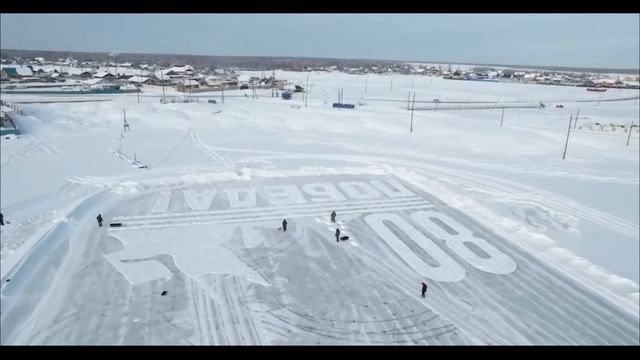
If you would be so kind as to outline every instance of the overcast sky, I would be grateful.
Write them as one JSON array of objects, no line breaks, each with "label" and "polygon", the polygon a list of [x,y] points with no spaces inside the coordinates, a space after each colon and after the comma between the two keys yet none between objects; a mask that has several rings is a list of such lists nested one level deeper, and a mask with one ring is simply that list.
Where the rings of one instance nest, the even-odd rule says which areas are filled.
[{"label": "overcast sky", "polygon": [[21,14],[1,14],[0,25],[0,47],[4,49],[61,50],[75,51],[220,55],[328,57],[454,62],[625,68],[640,68],[640,15],[636,14],[521,14],[374,14],[370,15],[348,14],[176,14],[51,14],[43,15]]}]

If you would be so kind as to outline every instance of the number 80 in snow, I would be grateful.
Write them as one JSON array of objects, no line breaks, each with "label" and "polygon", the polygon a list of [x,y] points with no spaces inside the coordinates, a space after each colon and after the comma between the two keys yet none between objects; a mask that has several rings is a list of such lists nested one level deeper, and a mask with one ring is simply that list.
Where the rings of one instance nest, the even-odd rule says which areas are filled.
[{"label": "number 80 in snow", "polygon": [[[424,234],[398,215],[382,213],[369,215],[365,218],[365,222],[384,239],[391,248],[411,267],[419,274],[428,278],[438,281],[454,282],[462,280],[465,276],[465,270],[440,247]],[[508,274],[514,271],[517,266],[514,260],[483,239],[474,236],[471,231],[445,214],[433,211],[419,211],[411,214],[411,218],[425,230],[445,242],[446,246],[471,265],[482,271],[498,274]],[[409,247],[392,232],[385,222],[392,223],[401,230],[436,261],[439,266],[431,266],[417,256]],[[470,245],[480,250],[484,257],[471,250]],[[458,234],[450,234],[443,226],[453,229]]]}]

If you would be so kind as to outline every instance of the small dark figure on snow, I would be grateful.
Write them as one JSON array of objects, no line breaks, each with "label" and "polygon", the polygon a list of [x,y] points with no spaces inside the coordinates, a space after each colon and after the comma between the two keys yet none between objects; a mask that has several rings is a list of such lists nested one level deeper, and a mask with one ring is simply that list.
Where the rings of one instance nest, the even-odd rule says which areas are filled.
[{"label": "small dark figure on snow", "polygon": [[286,232],[287,224],[287,223],[286,219],[283,219],[282,226],[283,231]]},{"label": "small dark figure on snow", "polygon": [[1,212],[0,215],[0,225],[4,226],[3,214]]},{"label": "small dark figure on snow", "polygon": [[420,283],[422,284],[422,297],[424,298],[426,294],[427,288],[427,284],[424,282]]},{"label": "small dark figure on snow", "polygon": [[340,229],[338,228],[336,228],[335,237],[336,237],[336,241],[339,242],[340,238]]},{"label": "small dark figure on snow", "polygon": [[332,211],[330,215],[331,219],[331,222],[334,223],[335,223],[336,216],[336,212],[334,211]]},{"label": "small dark figure on snow", "polygon": [[103,219],[100,213],[97,217],[97,222],[98,220],[99,227],[103,227],[102,226]]}]

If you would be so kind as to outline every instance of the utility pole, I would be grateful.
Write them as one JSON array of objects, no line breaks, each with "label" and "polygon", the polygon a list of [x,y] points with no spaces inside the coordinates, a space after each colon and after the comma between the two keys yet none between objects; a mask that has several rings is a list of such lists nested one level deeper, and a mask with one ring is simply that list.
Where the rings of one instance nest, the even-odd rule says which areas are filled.
[{"label": "utility pole", "polygon": [[413,127],[414,110],[415,106],[415,97],[416,93],[414,91],[413,98],[411,109],[411,118],[410,133],[412,133]]},{"label": "utility pole", "polygon": [[369,75],[365,74],[365,83],[364,92],[366,95],[367,91],[367,84],[368,76]]},{"label": "utility pole", "polygon": [[142,69],[140,69],[140,74],[138,90],[137,95],[137,99],[138,105],[140,102],[140,94],[142,83]]},{"label": "utility pole", "polygon": [[393,77],[391,77],[390,82],[390,91],[392,91],[393,87]]},{"label": "utility pole", "polygon": [[[338,103],[341,104],[342,104],[343,98],[343,89],[339,89],[341,90],[338,90]],[[337,109],[341,109],[340,107]]]},{"label": "utility pole", "polygon": [[633,120],[629,128],[628,137],[626,142],[626,146],[630,145],[629,144],[630,138],[634,124],[634,122]]},{"label": "utility pole", "polygon": [[304,95],[305,101],[305,107],[309,106],[308,105],[308,101],[309,83],[309,74],[307,74],[307,78],[305,92],[305,97]]},{"label": "utility pole", "polygon": [[221,95],[222,103],[224,103],[224,90],[225,84],[222,84],[221,91]]},{"label": "utility pole", "polygon": [[576,118],[574,122],[574,129],[576,129],[577,124],[579,115],[580,109],[577,110]]},{"label": "utility pole", "polygon": [[411,109],[410,108],[410,102],[411,96],[411,92],[408,92],[407,105],[407,110]]},{"label": "utility pole", "polygon": [[502,128],[503,124],[504,114],[504,110],[505,110],[503,106],[501,116],[501,121],[500,125]]},{"label": "utility pole", "polygon": [[571,113],[571,115],[568,128],[567,136],[564,149],[563,155],[562,159],[564,160],[566,156],[566,154],[568,143],[571,128],[572,116],[573,116]]},{"label": "utility pole", "polygon": [[164,73],[163,70],[160,70],[161,74],[162,90],[162,102],[166,104],[165,91]]},{"label": "utility pole", "polygon": [[123,131],[125,132],[130,131],[130,128],[128,122],[127,124],[126,115],[126,109],[123,109]]}]

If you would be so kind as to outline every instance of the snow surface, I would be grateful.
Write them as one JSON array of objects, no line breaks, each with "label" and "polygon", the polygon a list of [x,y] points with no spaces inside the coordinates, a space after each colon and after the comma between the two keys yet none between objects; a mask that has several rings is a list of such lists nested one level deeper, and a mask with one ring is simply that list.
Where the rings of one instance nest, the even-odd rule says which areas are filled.
[{"label": "snow surface", "polygon": [[[145,88],[138,102],[137,95],[71,96],[3,95],[3,100],[16,103],[24,113],[13,115],[23,134],[1,140],[1,209],[5,217],[0,246],[2,344],[639,344],[639,136],[634,127],[628,147],[624,129],[599,128],[591,123],[638,124],[638,91],[611,89],[602,95],[571,87],[456,81],[416,76],[392,76],[374,76],[366,76],[337,73],[295,73],[278,71],[275,76],[302,85],[310,74],[307,104],[298,92],[291,101],[271,96],[271,90],[257,90],[258,99],[241,90],[219,93],[198,93],[199,102],[160,104],[161,89]],[[412,134],[406,100],[410,91],[416,91],[416,101],[489,102],[488,109],[414,111]],[[569,120],[580,109],[577,128],[572,130],[565,161],[561,159]],[[546,108],[507,108],[500,128],[501,104],[536,104],[542,100]],[[344,102],[356,104],[356,109],[332,109],[339,90],[344,88]],[[337,226],[350,240],[336,243],[334,235]],[[426,299],[420,298],[420,280],[430,284]],[[109,100],[74,103],[37,103],[70,100]],[[286,233],[278,230],[283,216],[290,222]],[[106,227],[98,228],[94,217],[104,215]],[[338,223],[328,221],[331,209],[338,213]],[[123,132],[123,108],[131,131]],[[124,223],[122,228],[108,228],[115,221]]]}]

